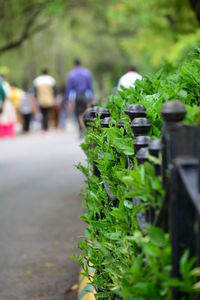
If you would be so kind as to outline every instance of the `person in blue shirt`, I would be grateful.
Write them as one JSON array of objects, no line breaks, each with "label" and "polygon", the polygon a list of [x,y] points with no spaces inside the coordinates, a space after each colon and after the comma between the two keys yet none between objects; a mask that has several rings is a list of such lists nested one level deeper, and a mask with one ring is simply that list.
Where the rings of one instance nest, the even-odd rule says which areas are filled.
[{"label": "person in blue shirt", "polygon": [[74,105],[74,109],[76,117],[78,122],[80,133],[81,135],[84,129],[83,119],[82,119],[84,111],[86,110],[86,108],[90,106],[93,98],[93,83],[92,76],[91,72],[87,69],[81,66],[81,62],[79,59],[75,59],[74,62],[74,66],[73,70],[70,71],[67,78],[65,91],[66,97],[66,99],[68,103],[68,107],[72,108]]}]

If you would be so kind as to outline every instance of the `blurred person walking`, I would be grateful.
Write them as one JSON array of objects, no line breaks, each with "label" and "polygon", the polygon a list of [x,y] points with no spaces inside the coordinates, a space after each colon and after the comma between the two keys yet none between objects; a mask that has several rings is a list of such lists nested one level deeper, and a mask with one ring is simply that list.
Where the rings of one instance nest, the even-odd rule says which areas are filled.
[{"label": "blurred person walking", "polygon": [[6,96],[5,91],[3,87],[3,79],[0,75],[0,114],[2,111],[3,103],[5,99]]},{"label": "blurred person walking", "polygon": [[24,88],[24,92],[22,97],[21,106],[20,110],[23,118],[23,132],[25,133],[29,132],[30,128],[30,125],[33,113],[36,112],[36,106],[34,96],[32,91],[26,86]]},{"label": "blurred person walking", "polygon": [[21,131],[22,127],[23,121],[20,109],[21,105],[22,98],[23,94],[23,90],[18,87],[16,83],[12,83],[11,88],[11,93],[10,97],[11,101],[15,108],[16,114],[16,127],[17,131]]},{"label": "blurred person walking", "polygon": [[93,98],[93,89],[92,76],[91,72],[87,69],[82,67],[81,65],[81,61],[79,59],[75,59],[74,62],[74,69],[70,71],[66,82],[66,90],[65,88],[66,95],[66,99],[68,102],[68,109],[70,112],[74,106],[74,111],[78,122],[80,133],[81,136],[82,134],[84,129],[83,118],[83,114],[86,109],[86,108],[90,106]]},{"label": "blurred person walking", "polygon": [[3,86],[6,96],[6,97],[10,99],[11,95],[11,87],[7,79],[7,76],[5,75],[1,75],[1,76],[3,80],[2,82]]},{"label": "blurred person walking", "polygon": [[9,84],[5,75],[3,75],[1,76],[2,80],[2,84],[5,95],[5,98],[3,102],[2,108],[2,112],[0,116],[0,137],[11,137],[15,135],[15,127],[17,119],[16,115],[16,111],[14,106],[11,101],[10,96],[11,98],[11,89],[10,84]]},{"label": "blurred person walking", "polygon": [[17,87],[18,86],[14,83],[12,83],[11,88],[11,96],[10,94],[11,100],[13,104],[17,110],[18,111],[20,111],[21,101],[23,93],[23,90]]},{"label": "blurred person walking", "polygon": [[142,78],[142,77],[138,72],[137,74],[135,66],[131,65],[130,65],[127,70],[127,71],[119,80],[117,89],[120,90],[121,90],[121,87],[127,88],[134,87],[135,85],[135,81],[137,80],[141,80]]},{"label": "blurred person walking", "polygon": [[34,79],[33,83],[34,89],[34,93],[40,108],[42,116],[42,130],[47,131],[49,127],[49,116],[55,104],[56,90],[56,81],[53,77],[49,75],[48,69],[44,69],[41,73],[43,73],[41,75]]}]

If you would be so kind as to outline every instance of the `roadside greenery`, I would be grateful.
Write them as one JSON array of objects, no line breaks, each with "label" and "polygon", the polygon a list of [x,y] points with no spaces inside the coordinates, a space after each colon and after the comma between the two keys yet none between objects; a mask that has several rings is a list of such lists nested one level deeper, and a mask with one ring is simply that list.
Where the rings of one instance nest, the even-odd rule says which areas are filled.
[{"label": "roadside greenery", "polygon": [[[172,66],[166,65],[157,73],[144,76],[143,81],[137,81],[134,89],[125,89],[108,98],[108,106],[112,119],[109,128],[102,128],[99,117],[88,127],[84,141],[81,146],[87,157],[87,166],[77,165],[86,177],[86,187],[83,192],[85,213],[81,218],[87,225],[85,240],[78,244],[83,254],[77,259],[82,267],[85,260],[96,269],[94,278],[90,278],[87,265],[84,269],[84,274],[91,280],[91,284],[95,287],[97,299],[153,300],[172,299],[172,291],[174,287],[187,293],[184,300],[195,300],[195,294],[200,291],[198,280],[200,269],[195,267],[195,259],[189,257],[188,250],[183,255],[180,262],[180,271],[182,278],[178,279],[171,278],[171,250],[169,234],[152,225],[142,228],[138,218],[153,205],[156,209],[156,214],[158,216],[164,195],[160,177],[155,175],[153,166],[149,161],[138,166],[134,153],[134,138],[131,131],[129,117],[124,113],[124,109],[130,104],[135,103],[142,104],[146,107],[148,119],[151,125],[150,135],[152,139],[160,137],[162,128],[161,109],[164,102],[174,99],[179,99],[184,103],[187,109],[186,123],[197,124],[198,120],[200,97],[199,91],[200,65],[200,56],[198,51],[175,70]],[[100,171],[100,177],[93,175],[94,162]],[[124,128],[118,128],[117,124],[122,117],[124,122]],[[128,169],[126,164],[128,156],[134,166]],[[136,199],[140,199],[136,206]]]}]

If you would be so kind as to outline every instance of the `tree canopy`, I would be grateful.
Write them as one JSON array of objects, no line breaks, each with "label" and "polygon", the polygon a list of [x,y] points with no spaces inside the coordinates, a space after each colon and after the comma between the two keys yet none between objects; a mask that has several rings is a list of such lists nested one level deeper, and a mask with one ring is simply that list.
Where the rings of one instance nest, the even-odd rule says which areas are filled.
[{"label": "tree canopy", "polygon": [[134,0],[80,0],[76,1],[70,0],[9,0],[0,2],[0,45],[1,65],[6,65],[10,70],[9,76],[11,80],[16,81],[22,84],[24,80],[32,80],[43,66],[48,65],[58,80],[60,84],[64,83],[65,77],[71,66],[73,58],[77,56],[81,58],[86,66],[92,69],[100,89],[104,86],[105,92],[110,92],[112,87],[116,85],[119,76],[125,71],[128,64],[132,63],[136,65],[140,73],[156,70],[162,63],[164,59],[178,64],[188,51],[200,45],[200,33],[199,29],[200,17],[200,7],[197,0],[150,0],[146,1]]}]

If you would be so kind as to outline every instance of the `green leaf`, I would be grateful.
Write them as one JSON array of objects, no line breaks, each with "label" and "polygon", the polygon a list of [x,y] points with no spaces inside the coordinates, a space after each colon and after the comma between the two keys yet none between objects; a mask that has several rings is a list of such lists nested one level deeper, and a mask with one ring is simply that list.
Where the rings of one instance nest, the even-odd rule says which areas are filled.
[{"label": "green leaf", "polygon": [[150,243],[147,243],[143,245],[144,252],[147,256],[154,257],[159,257],[160,253],[161,253],[160,249],[156,246]]},{"label": "green leaf", "polygon": [[125,200],[124,202],[124,206],[130,209],[132,209],[134,205],[133,206],[133,202],[129,200]]},{"label": "green leaf", "polygon": [[149,226],[147,229],[148,234],[151,242],[152,243],[159,247],[163,247],[165,244],[166,243],[165,238],[164,232],[162,231],[163,230],[157,227]]},{"label": "green leaf", "polygon": [[195,277],[200,276],[200,267],[196,267],[198,268],[194,268],[190,273],[190,275]]},{"label": "green leaf", "polygon": [[200,292],[200,281],[196,283],[192,286],[192,289],[196,291],[196,292]]}]

